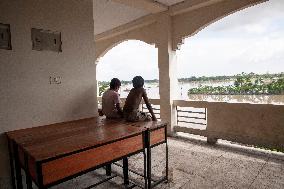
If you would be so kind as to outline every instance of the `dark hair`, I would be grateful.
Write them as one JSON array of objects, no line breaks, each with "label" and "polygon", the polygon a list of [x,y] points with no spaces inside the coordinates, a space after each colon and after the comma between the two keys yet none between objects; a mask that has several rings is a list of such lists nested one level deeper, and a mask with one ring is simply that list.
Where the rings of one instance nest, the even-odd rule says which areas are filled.
[{"label": "dark hair", "polygon": [[133,85],[134,88],[138,88],[143,87],[144,83],[144,79],[140,76],[135,76],[132,81]]},{"label": "dark hair", "polygon": [[121,83],[119,79],[117,78],[113,78],[110,83],[110,89],[116,89],[116,88],[121,86]]}]

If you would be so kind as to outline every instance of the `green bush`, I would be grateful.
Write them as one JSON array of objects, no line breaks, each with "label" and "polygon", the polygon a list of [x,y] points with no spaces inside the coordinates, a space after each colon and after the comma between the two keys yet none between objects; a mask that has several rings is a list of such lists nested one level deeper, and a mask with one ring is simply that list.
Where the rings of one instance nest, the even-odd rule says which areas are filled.
[{"label": "green bush", "polygon": [[197,88],[195,88],[189,89],[188,94],[197,94],[218,95],[259,95],[264,94],[269,95],[273,94],[278,95],[284,94],[284,76],[282,73],[277,75],[277,74],[270,75],[268,74],[261,75],[257,75],[253,73],[248,74],[244,73],[240,74],[238,74],[235,78],[234,85],[224,86],[219,86],[215,87],[204,85],[206,86],[201,86],[201,85]]}]

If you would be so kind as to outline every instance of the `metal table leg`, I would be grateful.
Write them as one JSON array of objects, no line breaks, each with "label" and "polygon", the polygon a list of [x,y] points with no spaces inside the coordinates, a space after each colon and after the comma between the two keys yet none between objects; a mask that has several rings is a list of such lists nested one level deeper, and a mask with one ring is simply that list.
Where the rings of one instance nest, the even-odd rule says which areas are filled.
[{"label": "metal table leg", "polygon": [[28,155],[25,153],[24,155],[25,167],[26,181],[27,189],[32,189],[32,179],[29,172],[29,166],[28,159]]},{"label": "metal table leg", "polygon": [[16,175],[17,185],[17,189],[23,189],[22,179],[21,170],[20,164],[19,157],[18,147],[17,144],[14,143],[13,146],[14,150],[15,162],[15,169]]},{"label": "metal table leg", "polygon": [[12,150],[13,152],[13,145],[11,140],[9,138],[8,140],[8,147],[9,151],[10,163],[11,176],[12,186],[13,189],[16,189],[15,174],[15,170],[14,163],[15,159],[14,158]]},{"label": "metal table leg", "polygon": [[151,189],[151,154],[150,139],[150,131],[151,130],[147,129],[146,136],[146,143],[147,159],[147,189]]},{"label": "metal table leg", "polygon": [[111,176],[111,164],[107,164],[109,165],[106,165],[106,174],[107,176]]},{"label": "metal table leg", "polygon": [[125,185],[129,185],[129,181],[128,168],[128,158],[126,157],[127,158],[123,158],[123,168],[124,182]]}]

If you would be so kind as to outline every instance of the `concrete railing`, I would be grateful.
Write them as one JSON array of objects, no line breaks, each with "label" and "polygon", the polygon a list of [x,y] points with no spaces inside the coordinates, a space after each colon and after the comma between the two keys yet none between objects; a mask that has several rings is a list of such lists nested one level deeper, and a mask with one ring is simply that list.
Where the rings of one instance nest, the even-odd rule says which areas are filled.
[{"label": "concrete railing", "polygon": [[[153,110],[158,120],[160,120],[160,99],[149,99],[149,100],[152,105]],[[148,110],[145,104],[144,103],[143,99],[142,102],[140,106],[140,110],[144,112],[148,112]],[[97,97],[99,106],[99,110],[101,108],[102,98],[103,97]],[[121,105],[123,108],[126,98],[120,98],[122,102]]]},{"label": "concrete railing", "polygon": [[[160,99],[149,99],[150,103],[154,105],[160,105]],[[103,97],[99,96],[96,98],[98,99],[98,103],[101,104],[102,100],[102,98]],[[120,98],[122,102],[122,107],[124,105],[126,98]],[[141,102],[144,103],[144,101]]]},{"label": "concrete railing", "polygon": [[[222,139],[240,143],[276,149],[284,150],[284,105],[260,104],[236,103],[215,102],[175,100],[173,105],[179,108],[193,108],[198,112],[203,110],[205,117],[204,122],[198,126],[194,127],[188,126],[183,126],[179,123],[174,126],[174,131],[188,133],[207,137],[208,142],[216,143],[217,139]],[[161,104],[159,99],[150,99],[151,104],[157,105]],[[121,98],[123,104],[126,98]],[[102,101],[99,96],[99,101]]]},{"label": "concrete railing", "polygon": [[218,139],[223,139],[240,143],[253,145],[284,150],[284,105],[258,104],[236,103],[215,102],[193,101],[176,100],[173,105],[177,106],[186,107],[203,108],[207,108],[207,126],[205,130],[178,126],[173,127],[175,132],[184,132],[208,137],[208,140],[214,143]]}]

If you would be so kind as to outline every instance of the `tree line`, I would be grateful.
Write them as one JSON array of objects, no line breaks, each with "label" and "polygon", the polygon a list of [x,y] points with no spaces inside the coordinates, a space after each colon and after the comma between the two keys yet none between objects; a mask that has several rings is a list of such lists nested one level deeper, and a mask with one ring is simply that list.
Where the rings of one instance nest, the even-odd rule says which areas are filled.
[{"label": "tree line", "polygon": [[234,84],[233,85],[225,86],[219,86],[215,87],[207,85],[202,86],[202,85],[197,86],[199,87],[189,89],[188,94],[195,94],[218,95],[263,95],[261,94],[268,95],[274,94],[277,95],[284,95],[284,76],[283,72],[279,74],[262,74],[262,75],[251,73],[248,74],[244,73],[236,75],[234,80]]},{"label": "tree line", "polygon": [[[243,73],[231,76],[204,76],[198,77],[194,76],[187,78],[179,78],[177,82],[184,82],[182,83],[192,82],[229,81],[234,81],[234,85],[213,87],[208,85],[201,85],[196,88],[189,89],[188,94],[201,94],[216,95],[229,94],[233,95],[240,94],[284,94],[284,72],[273,74],[267,73],[265,74],[247,73]],[[109,81],[98,81],[99,89],[99,96],[109,87]],[[157,78],[152,80],[145,80],[145,83],[158,83],[159,81]],[[132,84],[132,81],[121,80],[122,85]]]}]

